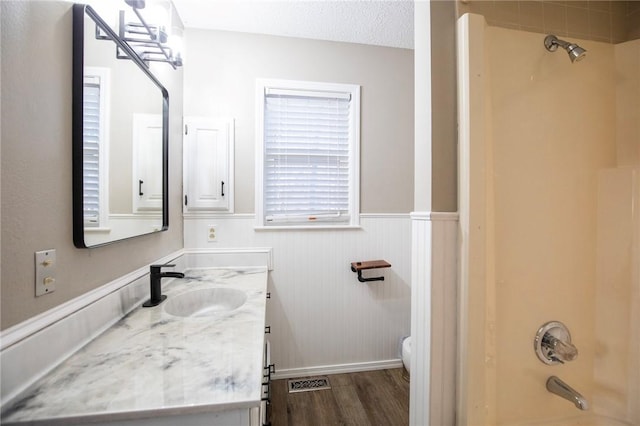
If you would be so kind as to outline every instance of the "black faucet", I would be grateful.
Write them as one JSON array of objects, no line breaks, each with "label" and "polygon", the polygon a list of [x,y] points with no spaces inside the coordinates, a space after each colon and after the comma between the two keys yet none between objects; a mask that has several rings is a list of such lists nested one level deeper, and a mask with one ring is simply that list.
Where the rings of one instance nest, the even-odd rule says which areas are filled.
[{"label": "black faucet", "polygon": [[162,272],[160,268],[167,267],[174,267],[174,264],[166,264],[162,265],[150,265],[150,299],[141,306],[146,307],[151,307],[156,306],[164,301],[167,297],[166,295],[162,295],[161,286],[161,279],[167,277],[180,278],[184,278],[184,274],[180,272]]}]

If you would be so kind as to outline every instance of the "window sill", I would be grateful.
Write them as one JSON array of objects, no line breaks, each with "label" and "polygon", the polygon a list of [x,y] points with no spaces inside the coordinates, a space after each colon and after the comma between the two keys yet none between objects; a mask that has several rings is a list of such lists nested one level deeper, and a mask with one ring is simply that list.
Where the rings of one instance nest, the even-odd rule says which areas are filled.
[{"label": "window sill", "polygon": [[275,230],[279,231],[294,230],[359,230],[363,228],[359,225],[328,225],[316,225],[312,226],[306,225],[276,226],[254,226],[254,230],[258,232]]}]

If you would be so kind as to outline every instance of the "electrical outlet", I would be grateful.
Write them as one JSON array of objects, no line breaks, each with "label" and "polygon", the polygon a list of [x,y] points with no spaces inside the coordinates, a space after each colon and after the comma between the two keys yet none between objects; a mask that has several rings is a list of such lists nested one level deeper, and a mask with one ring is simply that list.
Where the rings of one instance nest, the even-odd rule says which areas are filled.
[{"label": "electrical outlet", "polygon": [[216,234],[217,230],[217,226],[215,225],[209,225],[208,228],[208,242],[216,242],[217,240],[217,236]]},{"label": "electrical outlet", "polygon": [[35,293],[36,297],[55,291],[56,277],[56,253],[55,249],[40,251],[35,253]]}]

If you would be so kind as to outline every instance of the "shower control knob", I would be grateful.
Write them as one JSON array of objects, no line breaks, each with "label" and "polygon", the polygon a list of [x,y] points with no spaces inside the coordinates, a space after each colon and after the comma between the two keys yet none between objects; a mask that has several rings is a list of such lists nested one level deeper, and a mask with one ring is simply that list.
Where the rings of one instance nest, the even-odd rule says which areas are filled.
[{"label": "shower control knob", "polygon": [[566,342],[559,339],[547,332],[543,337],[542,344],[543,349],[547,351],[549,356],[555,360],[561,363],[574,360],[578,354],[577,348],[569,342]]},{"label": "shower control knob", "polygon": [[541,326],[536,334],[534,341],[534,349],[538,357],[543,363],[551,365],[560,363],[562,364],[566,362],[574,360],[578,354],[578,350],[571,342],[571,336],[569,331],[564,324],[558,321],[552,321],[546,323]]}]

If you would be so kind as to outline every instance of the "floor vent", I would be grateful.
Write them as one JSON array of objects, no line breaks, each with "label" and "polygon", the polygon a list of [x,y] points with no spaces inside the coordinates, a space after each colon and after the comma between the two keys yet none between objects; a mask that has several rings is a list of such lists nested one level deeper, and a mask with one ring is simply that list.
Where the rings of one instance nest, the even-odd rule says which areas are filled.
[{"label": "floor vent", "polygon": [[288,381],[288,385],[289,393],[293,393],[300,392],[321,390],[332,389],[328,378],[329,377],[323,376],[321,377],[316,377],[297,379],[292,379]]}]

